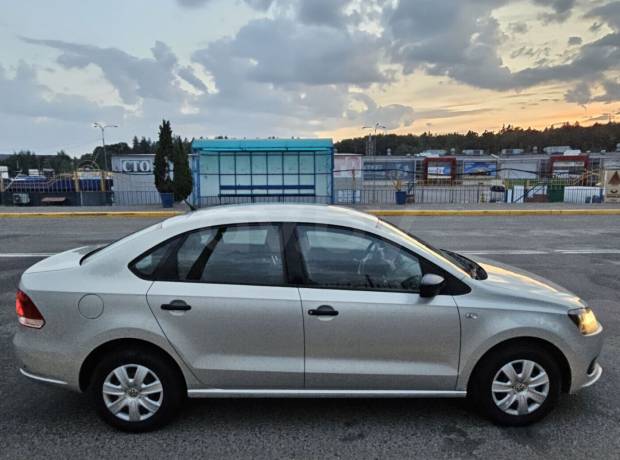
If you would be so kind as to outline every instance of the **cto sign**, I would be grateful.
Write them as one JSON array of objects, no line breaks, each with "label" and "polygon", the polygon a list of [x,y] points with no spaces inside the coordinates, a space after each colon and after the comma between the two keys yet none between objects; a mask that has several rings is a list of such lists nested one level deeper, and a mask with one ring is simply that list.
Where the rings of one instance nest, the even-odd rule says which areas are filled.
[{"label": "cto sign", "polygon": [[120,166],[121,172],[125,173],[134,174],[152,174],[153,170],[153,163],[152,159],[120,159]]}]

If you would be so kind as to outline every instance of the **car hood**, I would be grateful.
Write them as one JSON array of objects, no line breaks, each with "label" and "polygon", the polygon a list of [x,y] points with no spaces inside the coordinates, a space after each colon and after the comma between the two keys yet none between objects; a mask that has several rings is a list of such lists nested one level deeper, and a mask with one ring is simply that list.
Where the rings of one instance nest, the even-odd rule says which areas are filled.
[{"label": "car hood", "polygon": [[25,274],[62,270],[78,267],[82,258],[90,252],[98,248],[98,246],[85,246],[59,253],[41,260],[27,269],[24,273]]},{"label": "car hood", "polygon": [[507,265],[498,262],[479,259],[477,261],[484,269],[487,272],[488,278],[479,282],[483,287],[502,294],[523,299],[530,299],[539,302],[545,302],[564,306],[568,309],[577,308],[585,306],[584,302],[576,295],[565,288],[556,284],[551,281],[532,273]]}]

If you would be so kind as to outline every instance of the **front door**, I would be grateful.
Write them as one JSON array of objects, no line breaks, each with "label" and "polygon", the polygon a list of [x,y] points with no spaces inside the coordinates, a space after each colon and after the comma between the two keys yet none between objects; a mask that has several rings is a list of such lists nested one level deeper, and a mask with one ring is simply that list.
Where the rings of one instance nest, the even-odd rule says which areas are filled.
[{"label": "front door", "polygon": [[210,228],[186,234],[164,257],[163,268],[147,294],[149,305],[170,342],[206,388],[229,389],[254,389],[303,388],[304,349],[301,307],[298,288],[286,286],[279,225],[261,224]]},{"label": "front door", "polygon": [[369,234],[341,228],[311,225],[297,225],[297,234],[307,286],[300,289],[304,316],[306,356],[306,389],[402,390],[454,390],[458,369],[460,338],[460,325],[457,307],[451,295],[439,295],[431,299],[420,298],[417,292],[423,272],[420,260],[408,250]]}]

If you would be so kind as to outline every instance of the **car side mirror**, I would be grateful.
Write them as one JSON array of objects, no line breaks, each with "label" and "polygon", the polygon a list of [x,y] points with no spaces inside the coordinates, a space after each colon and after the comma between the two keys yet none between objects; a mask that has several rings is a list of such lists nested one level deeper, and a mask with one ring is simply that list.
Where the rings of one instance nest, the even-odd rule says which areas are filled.
[{"label": "car side mirror", "polygon": [[425,298],[430,298],[434,297],[439,294],[445,283],[445,279],[441,276],[434,274],[425,274],[422,278],[420,284],[420,297]]}]

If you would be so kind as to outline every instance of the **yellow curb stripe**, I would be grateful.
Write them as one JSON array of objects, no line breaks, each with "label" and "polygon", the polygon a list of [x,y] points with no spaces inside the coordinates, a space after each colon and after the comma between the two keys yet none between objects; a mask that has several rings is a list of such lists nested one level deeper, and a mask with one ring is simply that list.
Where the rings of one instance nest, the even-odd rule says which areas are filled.
[{"label": "yellow curb stripe", "polygon": [[183,214],[182,212],[172,211],[78,211],[74,212],[46,212],[0,213],[0,218],[71,218],[94,217],[110,217],[114,218],[125,217],[150,218],[167,218]]},{"label": "yellow curb stripe", "polygon": [[368,210],[367,213],[379,216],[504,216],[543,215],[620,215],[620,209],[517,209],[513,210],[495,209],[485,210],[481,209],[475,210],[398,210],[390,209],[388,210]]}]

